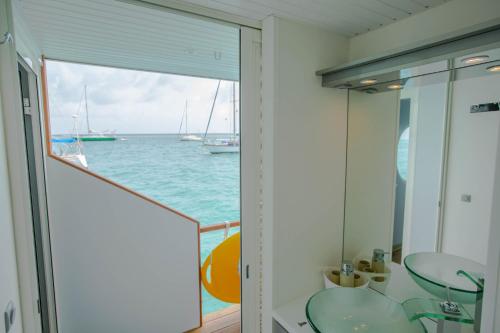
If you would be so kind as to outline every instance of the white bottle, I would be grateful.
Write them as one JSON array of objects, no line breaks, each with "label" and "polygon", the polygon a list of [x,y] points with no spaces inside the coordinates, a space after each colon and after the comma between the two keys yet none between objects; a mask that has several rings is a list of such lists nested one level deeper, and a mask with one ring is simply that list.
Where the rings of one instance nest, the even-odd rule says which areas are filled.
[{"label": "white bottle", "polygon": [[376,273],[385,273],[385,256],[386,252],[385,252],[381,249],[374,249],[373,251],[372,264],[372,268],[375,272]]},{"label": "white bottle", "polygon": [[354,287],[354,267],[352,261],[346,260],[342,262],[340,277],[340,285],[343,287]]}]

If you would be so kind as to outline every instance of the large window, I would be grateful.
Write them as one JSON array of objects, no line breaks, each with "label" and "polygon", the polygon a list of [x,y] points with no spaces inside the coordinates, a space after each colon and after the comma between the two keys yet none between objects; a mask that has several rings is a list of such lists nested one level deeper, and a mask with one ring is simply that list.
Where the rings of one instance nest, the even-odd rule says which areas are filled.
[{"label": "large window", "polygon": [[[50,108],[50,125],[52,153],[68,161],[170,207],[199,221],[202,227],[229,221],[240,221],[239,110],[239,83],[232,81],[140,71],[56,61],[47,61],[47,77]],[[214,248],[224,240],[224,230],[201,233],[201,257],[202,263]],[[203,290],[203,313],[207,314],[221,309],[229,305],[216,299]],[[231,143],[232,151],[226,153],[227,143]],[[236,232],[239,228],[231,228],[229,234]]]}]

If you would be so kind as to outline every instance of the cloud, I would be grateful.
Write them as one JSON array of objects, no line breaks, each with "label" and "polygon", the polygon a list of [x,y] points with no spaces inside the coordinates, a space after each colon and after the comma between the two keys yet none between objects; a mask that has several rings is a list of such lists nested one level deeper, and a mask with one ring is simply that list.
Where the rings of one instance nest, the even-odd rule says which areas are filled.
[{"label": "cloud", "polygon": [[[155,73],[52,61],[48,61],[47,70],[52,134],[71,134],[73,130],[73,115],[79,115],[78,126],[80,131],[86,131],[84,102],[83,95],[84,87],[87,86],[87,101],[91,126],[94,131],[115,131],[119,133],[177,133],[187,100],[188,106],[188,131],[192,133],[203,133],[206,127],[218,80],[167,74]],[[222,81],[210,128],[211,133],[226,133],[232,131],[232,82]],[[236,95],[239,88],[236,83]]]}]

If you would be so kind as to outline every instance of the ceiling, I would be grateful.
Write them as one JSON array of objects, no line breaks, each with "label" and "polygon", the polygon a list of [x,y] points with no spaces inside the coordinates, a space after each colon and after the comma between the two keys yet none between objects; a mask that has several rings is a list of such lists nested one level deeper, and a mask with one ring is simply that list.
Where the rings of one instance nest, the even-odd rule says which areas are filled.
[{"label": "ceiling", "polygon": [[349,36],[361,34],[378,28],[444,3],[451,0],[184,0],[184,1],[256,20],[261,20],[270,15],[291,19],[314,25]]},{"label": "ceiling", "polygon": [[231,80],[239,80],[239,28],[234,26],[187,15],[180,15],[167,10],[160,10],[113,0],[17,0],[14,22],[19,21],[18,26],[27,25],[42,53],[48,58],[67,61],[116,67]]},{"label": "ceiling", "polygon": [[[52,59],[134,69],[231,80],[239,80],[239,30],[236,26],[149,6],[111,0],[16,0],[16,16],[30,31],[43,54]],[[271,14],[311,24],[349,36],[363,33],[441,4],[449,0],[182,0],[186,2],[215,9],[254,20],[261,20]]]}]

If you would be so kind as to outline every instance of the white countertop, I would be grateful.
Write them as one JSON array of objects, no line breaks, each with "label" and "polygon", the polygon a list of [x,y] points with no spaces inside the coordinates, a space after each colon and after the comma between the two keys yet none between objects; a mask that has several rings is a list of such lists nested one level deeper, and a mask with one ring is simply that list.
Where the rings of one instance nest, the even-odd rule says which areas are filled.
[{"label": "white countertop", "polygon": [[273,311],[273,318],[286,330],[290,333],[314,333],[313,329],[312,329],[307,321],[305,310],[307,302],[314,293],[309,294],[298,298],[278,308]]}]

